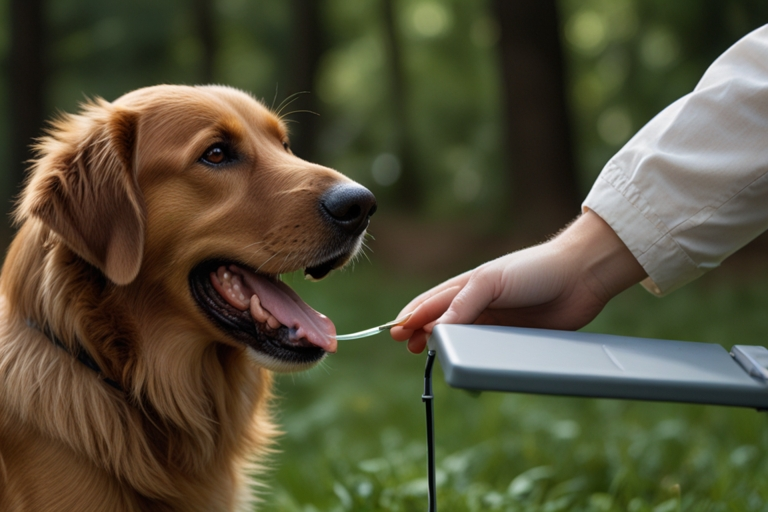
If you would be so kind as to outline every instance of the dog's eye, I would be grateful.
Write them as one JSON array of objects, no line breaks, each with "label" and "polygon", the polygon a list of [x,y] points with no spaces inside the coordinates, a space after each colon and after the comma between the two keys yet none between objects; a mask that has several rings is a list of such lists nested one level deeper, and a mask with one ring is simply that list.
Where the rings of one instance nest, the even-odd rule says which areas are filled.
[{"label": "dog's eye", "polygon": [[290,151],[290,145],[288,141],[283,141],[282,144],[284,148],[286,151]]},{"label": "dog's eye", "polygon": [[232,159],[228,146],[222,143],[217,143],[207,148],[200,160],[207,164],[216,165],[224,163]]}]

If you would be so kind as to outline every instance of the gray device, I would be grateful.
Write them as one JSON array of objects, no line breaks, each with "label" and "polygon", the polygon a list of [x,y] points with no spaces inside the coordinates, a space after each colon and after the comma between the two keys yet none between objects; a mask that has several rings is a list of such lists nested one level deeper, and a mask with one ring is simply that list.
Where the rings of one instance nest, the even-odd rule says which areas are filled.
[{"label": "gray device", "polygon": [[750,407],[768,410],[768,349],[760,346],[734,346],[731,354],[717,344],[639,338],[579,332],[488,326],[460,325],[437,325],[429,342],[430,349],[436,350],[447,383],[452,386],[472,390],[486,390],[575,396],[680,402]]}]

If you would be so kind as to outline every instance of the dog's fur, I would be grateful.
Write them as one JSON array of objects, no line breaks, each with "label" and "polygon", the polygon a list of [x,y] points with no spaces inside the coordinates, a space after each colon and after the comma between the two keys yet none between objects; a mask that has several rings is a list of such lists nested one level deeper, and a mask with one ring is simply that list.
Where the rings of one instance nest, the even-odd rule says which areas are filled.
[{"label": "dog's fur", "polygon": [[[249,95],[226,87],[159,86],[131,92],[113,103],[98,100],[85,105],[79,114],[62,116],[38,144],[38,154],[15,214],[19,229],[6,257],[0,282],[0,511],[201,511],[250,509],[252,486],[247,477],[259,468],[250,463],[254,454],[264,458],[276,433],[270,414],[272,377],[257,354],[226,334],[205,315],[190,295],[189,275],[196,263],[221,256],[273,275],[315,264],[325,255],[329,229],[317,213],[317,198],[332,186],[350,181],[332,170],[303,161],[289,153],[284,122]],[[223,139],[237,147],[238,161],[221,169],[201,164],[200,157],[210,145]],[[70,354],[84,349],[121,389],[114,389]],[[339,265],[359,249],[359,240],[351,243]],[[54,345],[45,330],[58,337],[71,353]]]}]

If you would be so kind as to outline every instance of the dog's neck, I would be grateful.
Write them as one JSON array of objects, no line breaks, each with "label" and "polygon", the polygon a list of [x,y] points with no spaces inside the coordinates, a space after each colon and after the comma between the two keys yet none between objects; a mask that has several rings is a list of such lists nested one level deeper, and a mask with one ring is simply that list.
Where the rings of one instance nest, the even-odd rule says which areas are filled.
[{"label": "dog's neck", "polygon": [[[120,368],[124,362],[112,357],[110,351],[99,350],[89,317],[101,317],[99,310],[108,283],[97,270],[82,260],[59,241],[57,236],[39,221],[28,220],[20,229],[9,250],[0,279],[0,292],[6,298],[9,316],[23,319],[28,326],[36,328],[54,344],[68,353],[87,367],[110,380],[110,385],[126,386],[120,377]],[[100,333],[103,338],[112,337],[112,332],[129,328],[125,323],[113,323],[122,319],[106,318],[100,322]],[[107,321],[112,325],[103,325]]]},{"label": "dog's neck", "polygon": [[52,343],[85,366],[96,373],[102,381],[118,391],[122,392],[123,389],[118,382],[106,376],[98,364],[90,354],[78,343],[79,349],[74,353],[48,328],[40,325],[32,319],[27,318],[26,322],[29,327],[37,330],[44,334]]}]

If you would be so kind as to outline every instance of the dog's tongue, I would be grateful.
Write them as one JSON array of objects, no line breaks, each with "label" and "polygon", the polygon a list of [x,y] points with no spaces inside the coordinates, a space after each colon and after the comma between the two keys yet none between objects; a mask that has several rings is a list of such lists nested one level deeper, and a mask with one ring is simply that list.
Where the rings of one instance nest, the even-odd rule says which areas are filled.
[{"label": "dog's tongue", "polygon": [[286,284],[253,274],[247,273],[245,277],[246,283],[257,295],[264,309],[268,311],[282,324],[292,329],[292,334],[298,339],[304,338],[309,342],[331,352],[336,352],[335,337],[336,333],[334,324],[326,317],[309,306]]},{"label": "dog's tongue", "polygon": [[231,264],[228,268],[220,268],[217,273],[211,275],[212,282],[222,296],[232,305],[241,310],[250,309],[255,319],[261,316],[270,315],[281,324],[289,328],[291,339],[295,341],[302,339],[329,352],[335,352],[337,347],[335,326],[331,320],[309,306],[288,286],[282,282],[259,275]]}]

